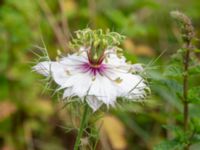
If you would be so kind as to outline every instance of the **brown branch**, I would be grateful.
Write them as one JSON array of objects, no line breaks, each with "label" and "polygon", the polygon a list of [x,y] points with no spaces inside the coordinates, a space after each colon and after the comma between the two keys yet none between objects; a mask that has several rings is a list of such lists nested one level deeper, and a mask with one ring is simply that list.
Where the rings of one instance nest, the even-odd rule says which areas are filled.
[{"label": "brown branch", "polygon": [[94,28],[96,27],[96,20],[95,22],[96,14],[96,4],[95,0],[88,0],[89,14],[91,23],[91,27]]},{"label": "brown branch", "polygon": [[60,45],[63,50],[67,51],[67,40],[59,26],[54,17],[48,5],[45,0],[39,0],[38,3],[40,7],[43,11],[45,13],[45,17],[46,16],[49,23]]},{"label": "brown branch", "polygon": [[188,72],[189,61],[190,55],[190,42],[188,42],[186,46],[186,50],[185,55],[183,59],[184,59],[183,65],[184,65],[183,81],[183,95],[184,111],[184,129],[186,132],[188,125],[188,77],[189,79]]},{"label": "brown branch", "polygon": [[[189,114],[189,103],[188,99],[189,79],[189,70],[188,72],[189,67],[190,57],[190,53],[192,50],[192,39],[193,39],[195,35],[193,25],[192,27],[192,23],[189,17],[188,17],[184,14],[178,11],[173,11],[172,10],[171,15],[181,26],[180,30],[182,35],[182,39],[185,45],[183,47],[184,51],[183,58],[183,71],[184,69],[183,76],[183,101],[182,99],[183,105],[183,114],[184,118],[183,123],[183,128],[186,136],[188,130]],[[184,150],[189,150],[189,144],[185,144],[187,145],[184,148]]]},{"label": "brown branch", "polygon": [[[184,115],[183,113],[184,117],[184,132],[186,133],[188,129],[189,114],[189,110],[188,106],[189,108],[188,104],[189,106],[188,97],[188,85],[189,75],[188,70],[189,66],[191,46],[190,46],[191,41],[189,41],[186,43],[185,50],[186,48],[185,55],[183,57],[183,62],[184,60],[183,64],[184,66],[183,81],[183,97],[184,113],[183,111]],[[188,145],[183,149],[188,150],[189,150],[189,145]]]},{"label": "brown branch", "polygon": [[59,2],[58,0],[61,11],[61,17],[62,29],[66,37],[67,41],[69,41],[69,40],[70,36],[69,38],[70,31],[68,23],[68,20],[66,16],[65,16],[64,1],[65,0],[59,0]]}]

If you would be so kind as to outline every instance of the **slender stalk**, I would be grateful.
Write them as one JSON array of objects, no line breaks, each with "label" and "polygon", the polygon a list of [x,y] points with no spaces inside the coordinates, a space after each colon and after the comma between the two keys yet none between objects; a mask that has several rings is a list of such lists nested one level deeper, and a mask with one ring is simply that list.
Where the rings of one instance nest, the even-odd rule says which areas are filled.
[{"label": "slender stalk", "polygon": [[81,124],[79,130],[75,143],[74,148],[74,150],[78,150],[79,148],[80,142],[81,144],[81,139],[83,132],[84,129],[86,124],[87,124],[88,118],[87,117],[89,113],[89,109],[88,105],[85,105],[85,107],[83,115],[81,120]]},{"label": "slender stalk", "polygon": [[[189,114],[189,104],[188,97],[189,73],[188,68],[189,70],[190,54],[191,50],[192,52],[192,40],[195,36],[195,34],[193,26],[191,21],[190,18],[185,15],[185,14],[178,11],[173,11],[169,14],[181,25],[180,31],[181,31],[183,43],[186,44],[182,47],[186,50],[184,50],[183,59],[184,72],[183,73],[183,101],[182,99],[183,105],[183,114],[184,118],[183,123],[183,127],[185,136],[188,130]],[[186,144],[186,147],[185,145],[184,150],[189,150],[189,145],[191,144]]]},{"label": "slender stalk", "polygon": [[[189,64],[190,52],[190,41],[188,41],[186,45],[186,51],[184,57],[183,55],[184,63],[183,61],[184,67],[183,82],[183,101],[184,113],[183,111],[184,119],[184,132],[186,133],[188,129],[189,112],[188,103],[189,105],[188,100],[188,80],[189,76],[188,71]],[[189,145],[186,145],[184,149],[187,150],[189,149]]]},{"label": "slender stalk", "polygon": [[189,58],[190,52],[189,48],[189,44],[187,44],[186,51],[184,58],[184,67],[183,82],[183,95],[184,101],[183,99],[184,107],[184,128],[185,132],[187,130],[188,122],[188,74]]}]

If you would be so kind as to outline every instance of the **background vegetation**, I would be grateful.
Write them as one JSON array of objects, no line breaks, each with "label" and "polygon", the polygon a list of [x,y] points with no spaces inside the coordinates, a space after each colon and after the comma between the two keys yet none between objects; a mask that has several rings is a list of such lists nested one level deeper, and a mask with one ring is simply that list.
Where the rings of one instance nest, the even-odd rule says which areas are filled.
[{"label": "background vegetation", "polygon": [[[0,149],[5,150],[61,150],[72,149],[76,135],[76,131],[71,128],[72,126],[79,127],[79,111],[72,114],[71,107],[63,108],[63,103],[58,101],[58,97],[48,90],[44,90],[44,86],[40,80],[42,78],[31,71],[31,67],[36,57],[33,52],[40,53],[39,47],[44,47],[45,44],[52,59],[56,59],[57,51],[59,49],[65,53],[68,53],[67,42],[76,30],[88,27],[95,28],[110,29],[126,35],[127,37],[122,46],[126,51],[124,52],[127,59],[134,63],[138,62],[146,64],[151,63],[148,73],[150,77],[150,83],[152,91],[152,95],[146,103],[142,105],[133,103],[129,103],[120,108],[110,110],[103,114],[99,111],[97,115],[103,115],[104,123],[101,130],[97,149],[110,150],[108,149],[123,150],[147,150],[156,149],[156,145],[160,144],[165,139],[172,139],[178,129],[172,129],[164,125],[182,125],[182,105],[177,94],[181,88],[179,83],[172,79],[178,70],[176,65],[170,66],[171,62],[169,61],[180,46],[181,42],[177,27],[170,17],[169,12],[172,10],[179,10],[187,14],[192,20],[198,38],[199,37],[200,25],[200,4],[199,0],[192,0],[188,1],[184,0],[114,0],[42,0],[1,0],[0,3],[0,109]],[[196,95],[193,97],[196,101],[195,105],[190,106],[190,116],[196,118],[195,121],[199,125],[200,119],[199,99],[200,95],[196,91]],[[200,70],[196,69],[195,75],[190,78],[190,87],[194,87],[199,92],[199,74]],[[196,150],[200,149],[200,144],[198,144],[200,137],[198,137],[195,144],[191,146],[191,150]],[[85,137],[81,143],[87,147],[89,141]],[[170,150],[173,146],[166,148],[169,144],[163,147]]]}]

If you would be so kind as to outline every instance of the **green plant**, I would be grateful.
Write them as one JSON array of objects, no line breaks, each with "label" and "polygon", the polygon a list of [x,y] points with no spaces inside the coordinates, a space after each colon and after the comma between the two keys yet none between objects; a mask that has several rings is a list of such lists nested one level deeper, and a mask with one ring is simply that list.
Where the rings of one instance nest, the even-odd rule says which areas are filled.
[{"label": "green plant", "polygon": [[175,149],[173,150],[180,149],[189,150],[190,145],[195,144],[193,143],[199,142],[199,133],[200,126],[197,120],[199,120],[194,116],[190,115],[190,111],[191,113],[193,108],[192,106],[198,102],[198,98],[195,98],[199,96],[199,86],[194,87],[190,81],[191,77],[196,75],[200,73],[199,70],[199,64],[195,54],[199,51],[196,51],[194,43],[195,37],[194,29],[191,20],[186,15],[178,11],[172,11],[171,16],[175,19],[179,26],[181,38],[181,47],[172,57],[170,61],[170,65],[168,67],[165,72],[165,76],[167,77],[169,82],[165,85],[172,89],[172,92],[169,94],[174,94],[177,99],[173,99],[182,102],[182,108],[180,112],[182,116],[174,118],[176,123],[173,125],[167,125],[164,127],[175,135],[170,139],[163,142],[159,145],[155,147],[155,150],[162,150]]}]

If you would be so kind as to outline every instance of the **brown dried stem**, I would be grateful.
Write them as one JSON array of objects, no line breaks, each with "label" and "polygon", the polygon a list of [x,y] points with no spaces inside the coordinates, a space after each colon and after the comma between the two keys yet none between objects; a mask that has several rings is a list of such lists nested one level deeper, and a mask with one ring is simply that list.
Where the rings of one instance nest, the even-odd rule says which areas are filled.
[{"label": "brown dried stem", "polygon": [[63,50],[67,51],[67,42],[68,42],[61,29],[56,21],[56,18],[55,20],[54,16],[45,0],[39,0],[38,3],[40,7],[43,11],[45,13],[45,17],[46,16],[49,23],[60,45]]},{"label": "brown dried stem", "polygon": [[67,41],[69,41],[70,29],[69,30],[68,20],[65,14],[64,4],[64,0],[59,0],[59,4],[61,11],[61,17],[62,29],[66,37]]},{"label": "brown dried stem", "polygon": [[96,4],[95,0],[88,0],[89,14],[90,15],[91,27],[94,28],[96,27],[96,20],[95,22],[96,14]]},{"label": "brown dried stem", "polygon": [[[184,69],[183,76],[183,113],[184,119],[183,124],[183,128],[186,135],[188,130],[189,114],[189,103],[188,99],[189,81],[189,70],[188,72],[189,67],[190,57],[190,53],[192,50],[192,40],[194,37],[194,29],[192,25],[192,23],[189,17],[188,17],[184,14],[178,11],[172,11],[171,14],[172,17],[179,23],[181,27],[181,31],[182,37],[184,43],[183,47],[184,51],[183,56],[183,67],[184,65],[183,71]],[[184,149],[187,150],[189,150],[189,144],[187,144]]]}]

